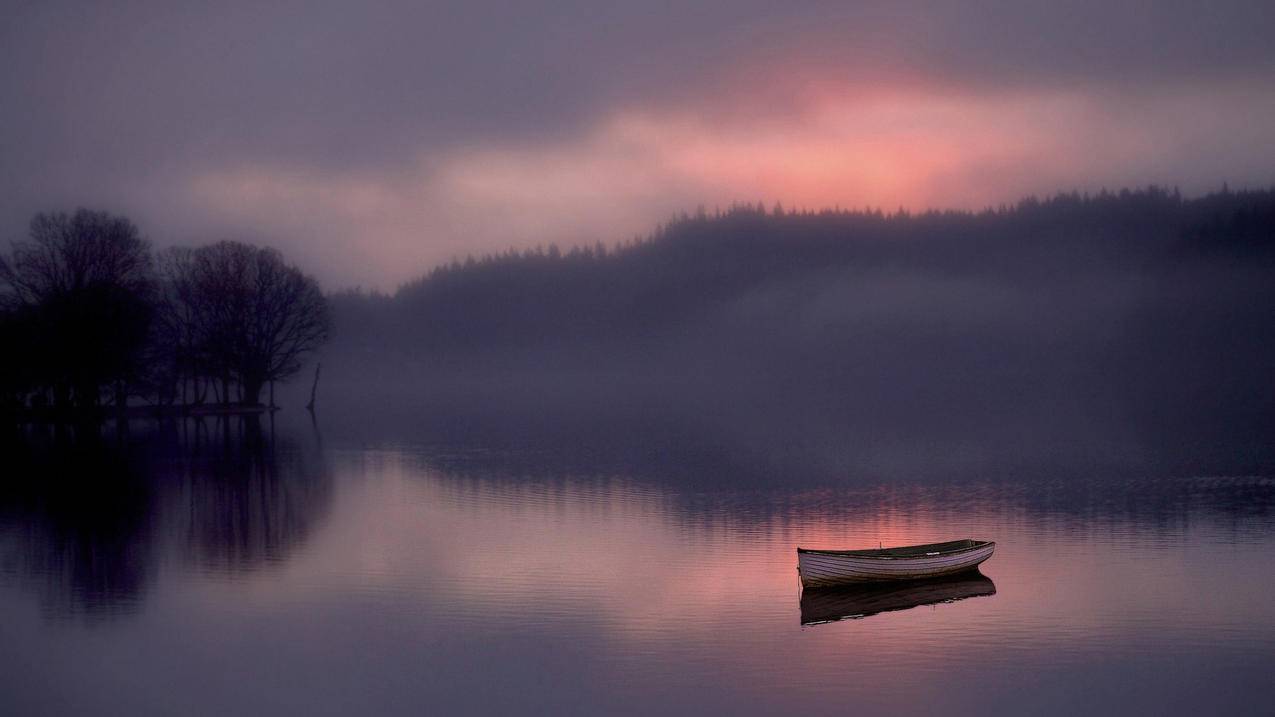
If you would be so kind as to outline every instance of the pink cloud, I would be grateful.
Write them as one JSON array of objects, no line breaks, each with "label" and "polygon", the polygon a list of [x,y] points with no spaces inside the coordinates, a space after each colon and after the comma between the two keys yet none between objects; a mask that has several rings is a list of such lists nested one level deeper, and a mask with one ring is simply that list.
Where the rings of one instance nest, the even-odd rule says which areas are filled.
[{"label": "pink cloud", "polygon": [[[319,274],[330,283],[392,286],[451,258],[543,243],[610,243],[643,234],[675,212],[758,200],[802,207],[979,208],[1036,193],[1160,182],[1172,185],[1213,166],[1218,180],[1257,179],[1270,157],[1255,128],[1275,120],[1275,101],[1243,84],[1116,99],[1073,91],[956,92],[934,87],[872,89],[830,81],[808,81],[772,111],[721,111],[737,104],[729,97],[670,105],[619,108],[599,116],[585,131],[557,141],[485,142],[424,155],[402,171],[323,172],[279,166],[241,166],[204,172],[189,183],[189,199],[194,205],[262,228],[267,236],[304,237],[306,254],[324,267]],[[1202,112],[1201,92],[1248,111],[1223,115]],[[1251,135],[1251,149],[1236,140]],[[1224,146],[1206,140],[1227,136]]]}]

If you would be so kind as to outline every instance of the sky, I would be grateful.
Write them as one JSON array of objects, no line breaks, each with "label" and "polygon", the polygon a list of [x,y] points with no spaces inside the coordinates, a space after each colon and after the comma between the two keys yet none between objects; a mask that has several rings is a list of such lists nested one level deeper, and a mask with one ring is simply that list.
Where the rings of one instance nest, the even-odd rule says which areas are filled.
[{"label": "sky", "polygon": [[81,206],[127,214],[158,247],[231,238],[272,245],[330,287],[391,288],[453,258],[538,244],[614,243],[645,234],[678,212],[756,201],[793,207],[980,208],[1035,195],[1162,183],[1192,195],[1222,187],[1275,185],[1275,2],[974,2],[724,2],[366,2],[82,2],[7,0],[0,25],[0,240],[21,239],[32,214]]}]

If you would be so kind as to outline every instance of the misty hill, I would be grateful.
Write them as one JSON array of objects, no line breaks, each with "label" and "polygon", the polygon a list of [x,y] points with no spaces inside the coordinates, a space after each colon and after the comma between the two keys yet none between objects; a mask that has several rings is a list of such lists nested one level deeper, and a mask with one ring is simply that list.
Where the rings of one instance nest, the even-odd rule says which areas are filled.
[{"label": "misty hill", "polygon": [[793,282],[822,286],[842,280],[860,285],[871,276],[915,275],[1035,290],[1071,286],[1094,277],[1148,279],[1196,263],[1268,255],[1275,244],[1275,195],[1269,191],[1214,194],[1194,201],[1156,188],[1090,197],[1065,195],[977,213],[935,212],[919,214],[837,211],[800,212],[744,206],[711,216],[705,213],[678,218],[648,238],[609,249],[600,244],[563,251],[554,246],[455,261],[403,286],[391,297],[346,292],[335,296],[345,341],[368,346],[390,345],[433,353],[543,345],[569,340],[629,339],[670,330],[727,304]]},{"label": "misty hill", "polygon": [[673,412],[701,424],[732,416],[761,434],[792,419],[831,436],[870,436],[880,443],[954,445],[981,452],[989,444],[1097,451],[1107,442],[1183,447],[1199,456],[1253,457],[1265,450],[1275,416],[1275,191],[1221,192],[1194,199],[1154,188],[1091,196],[1063,195],[980,212],[772,211],[748,206],[678,218],[648,238],[621,245],[511,252],[441,266],[389,296],[349,292],[331,297],[337,326],[330,361],[338,391],[399,397],[421,395],[470,407],[483,396],[502,407],[592,415],[598,409]]}]

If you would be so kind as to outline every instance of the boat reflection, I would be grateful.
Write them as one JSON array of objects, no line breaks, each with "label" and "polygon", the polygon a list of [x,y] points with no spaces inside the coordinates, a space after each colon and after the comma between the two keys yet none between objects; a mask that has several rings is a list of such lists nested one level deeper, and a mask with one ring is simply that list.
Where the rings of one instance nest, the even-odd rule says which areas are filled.
[{"label": "boat reflection", "polygon": [[803,591],[800,602],[801,625],[811,625],[850,619],[858,619],[885,612],[905,610],[921,606],[958,601],[969,598],[994,595],[996,591],[994,582],[976,570],[955,576],[921,581],[907,581],[823,588],[811,588]]}]

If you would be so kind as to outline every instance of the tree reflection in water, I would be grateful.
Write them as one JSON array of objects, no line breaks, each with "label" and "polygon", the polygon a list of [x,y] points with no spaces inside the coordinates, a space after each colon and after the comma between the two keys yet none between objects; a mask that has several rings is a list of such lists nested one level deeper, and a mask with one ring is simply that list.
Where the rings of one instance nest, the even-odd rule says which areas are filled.
[{"label": "tree reflection in water", "polygon": [[7,448],[11,478],[0,487],[0,573],[39,592],[43,613],[50,618],[108,619],[137,611],[167,555],[177,567],[233,576],[284,562],[310,536],[329,510],[332,480],[315,436],[298,439],[277,435],[256,417],[220,417],[167,422],[120,431],[112,428],[30,429]]}]

